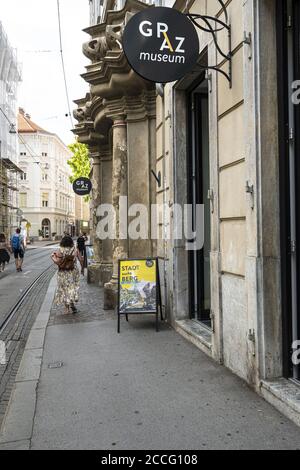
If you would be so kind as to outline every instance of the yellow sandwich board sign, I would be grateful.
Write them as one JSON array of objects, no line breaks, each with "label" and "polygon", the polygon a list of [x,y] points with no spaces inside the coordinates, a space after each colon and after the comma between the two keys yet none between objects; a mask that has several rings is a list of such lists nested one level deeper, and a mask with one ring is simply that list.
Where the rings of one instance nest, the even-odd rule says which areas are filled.
[{"label": "yellow sandwich board sign", "polygon": [[149,259],[128,259],[119,261],[119,279],[118,302],[118,332],[120,332],[120,315],[125,314],[128,322],[128,314],[156,314],[157,318],[157,329],[158,327],[158,308],[161,304],[160,285],[159,280],[158,259],[147,258]]}]

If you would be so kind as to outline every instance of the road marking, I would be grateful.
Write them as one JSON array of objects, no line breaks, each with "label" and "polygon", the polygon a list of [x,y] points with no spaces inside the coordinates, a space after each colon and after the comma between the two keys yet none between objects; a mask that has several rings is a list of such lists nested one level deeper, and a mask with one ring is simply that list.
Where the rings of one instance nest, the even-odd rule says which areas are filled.
[{"label": "road marking", "polygon": [[29,272],[25,272],[24,275],[25,276],[31,273],[33,271],[27,271]]}]

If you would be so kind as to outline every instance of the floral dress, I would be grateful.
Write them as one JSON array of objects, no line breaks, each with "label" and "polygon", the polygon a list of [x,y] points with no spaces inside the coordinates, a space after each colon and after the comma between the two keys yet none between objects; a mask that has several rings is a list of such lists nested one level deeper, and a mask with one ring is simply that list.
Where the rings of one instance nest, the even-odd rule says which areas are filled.
[{"label": "floral dress", "polygon": [[[77,261],[75,261],[75,269],[67,271],[62,270],[58,270],[57,279],[57,288],[55,298],[55,304],[59,305],[61,304],[70,305],[70,304],[78,301],[78,297],[80,284],[80,273],[77,265]],[[73,254],[76,258],[76,252],[75,248],[59,248],[59,254],[66,255],[71,255]]]}]

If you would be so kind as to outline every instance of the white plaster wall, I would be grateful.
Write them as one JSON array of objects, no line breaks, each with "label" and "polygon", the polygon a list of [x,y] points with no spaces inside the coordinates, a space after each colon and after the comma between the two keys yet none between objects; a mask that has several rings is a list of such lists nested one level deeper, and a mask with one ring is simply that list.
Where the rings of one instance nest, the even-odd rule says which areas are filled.
[{"label": "white plaster wall", "polygon": [[248,349],[248,342],[247,338],[248,332],[248,323],[246,301],[246,287],[244,279],[229,275],[222,275],[222,300],[223,322],[224,363],[227,367],[247,381],[248,375],[247,367]]}]

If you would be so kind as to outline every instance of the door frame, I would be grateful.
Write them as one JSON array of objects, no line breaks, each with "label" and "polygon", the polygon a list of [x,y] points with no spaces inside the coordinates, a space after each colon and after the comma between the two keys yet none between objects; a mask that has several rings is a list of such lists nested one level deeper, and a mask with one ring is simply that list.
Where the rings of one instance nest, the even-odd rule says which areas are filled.
[{"label": "door frame", "polygon": [[[195,132],[197,125],[194,114],[194,106],[196,106],[194,99],[194,95],[196,94],[201,95],[201,92],[195,93],[195,90],[206,80],[206,75],[204,71],[191,84],[186,91],[187,123],[187,128],[188,132],[187,139],[187,196],[188,204],[192,204],[194,201],[194,189],[192,184],[188,184],[193,180],[193,170],[191,162],[194,154],[195,156],[195,171],[200,177],[200,162],[199,158],[200,148],[202,140],[202,136]],[[188,252],[188,274],[189,280],[188,284],[189,292],[188,296],[189,304],[189,312],[190,318],[200,322],[204,326],[211,328],[212,327],[207,325],[208,320],[203,319],[203,323],[199,318],[193,318],[193,314],[198,316],[204,313],[205,309],[204,300],[204,290],[205,292],[204,278],[203,274],[197,277],[197,289],[199,294],[199,298],[197,304],[198,309],[194,313],[194,305],[191,301],[195,295],[195,283],[192,282],[194,275],[194,266],[195,252]],[[197,204],[204,204],[201,196],[203,191],[201,177],[198,178],[199,185],[196,186],[196,196]],[[197,266],[201,265],[204,269],[204,249],[202,249],[197,251]],[[199,115],[197,122],[201,125],[201,115]],[[209,104],[209,95],[205,93]]]}]

